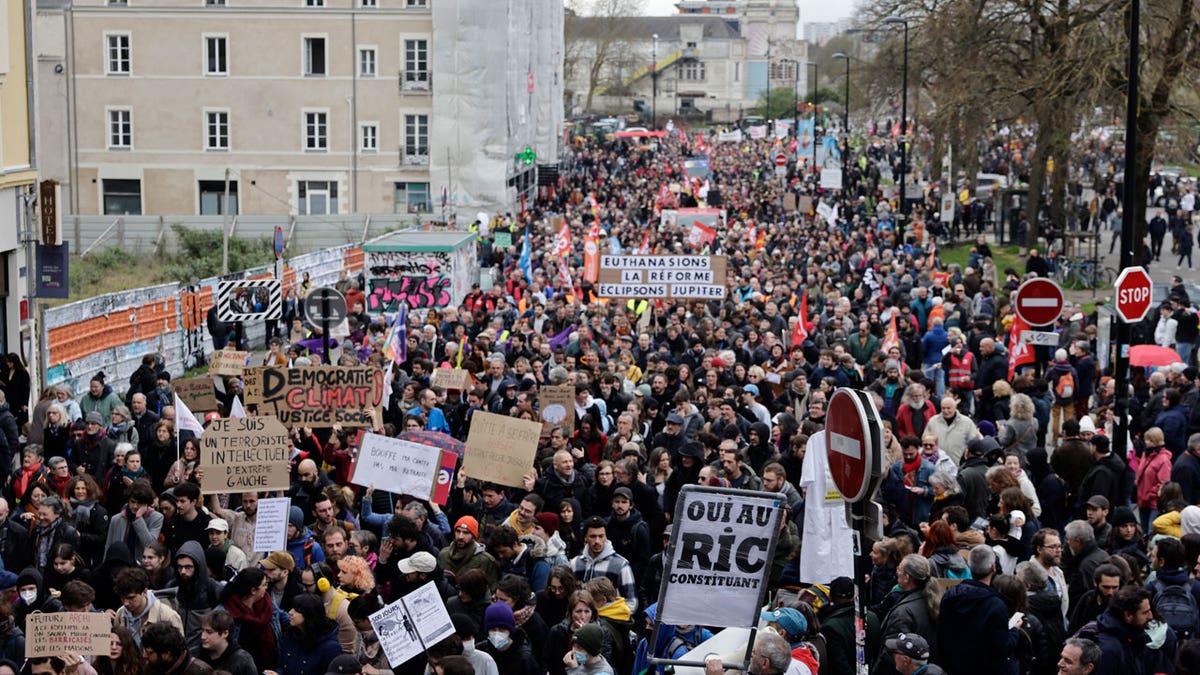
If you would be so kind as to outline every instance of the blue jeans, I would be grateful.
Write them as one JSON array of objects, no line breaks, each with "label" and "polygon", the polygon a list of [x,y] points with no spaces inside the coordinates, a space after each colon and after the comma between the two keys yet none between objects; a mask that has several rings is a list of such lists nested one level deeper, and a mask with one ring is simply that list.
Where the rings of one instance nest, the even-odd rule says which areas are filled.
[{"label": "blue jeans", "polygon": [[1188,342],[1178,342],[1176,346],[1176,350],[1182,362],[1187,366],[1190,362],[1190,357],[1195,346],[1194,343]]},{"label": "blue jeans", "polygon": [[937,367],[941,364],[923,364],[922,369],[924,375],[935,383],[937,405],[940,405],[940,399],[944,396],[945,390],[945,381],[943,369]]}]

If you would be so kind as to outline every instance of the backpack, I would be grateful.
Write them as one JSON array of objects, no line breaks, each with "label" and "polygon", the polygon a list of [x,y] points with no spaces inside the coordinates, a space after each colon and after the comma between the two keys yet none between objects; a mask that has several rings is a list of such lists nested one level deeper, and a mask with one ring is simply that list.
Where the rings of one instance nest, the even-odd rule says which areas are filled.
[{"label": "backpack", "polygon": [[1073,374],[1069,371],[1062,374],[1058,379],[1055,386],[1055,393],[1061,399],[1068,400],[1073,398],[1075,386],[1075,379]]},{"label": "backpack", "polygon": [[1200,627],[1200,608],[1190,589],[1180,585],[1164,585],[1155,591],[1152,597],[1152,605],[1156,613],[1160,614],[1181,641],[1196,636]]}]

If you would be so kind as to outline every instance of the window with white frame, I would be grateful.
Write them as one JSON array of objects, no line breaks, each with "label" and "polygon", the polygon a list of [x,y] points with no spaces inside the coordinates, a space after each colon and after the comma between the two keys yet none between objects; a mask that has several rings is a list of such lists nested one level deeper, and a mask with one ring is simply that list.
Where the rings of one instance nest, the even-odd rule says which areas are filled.
[{"label": "window with white frame", "polygon": [[698,61],[691,61],[684,64],[682,68],[681,79],[689,81],[702,81],[705,79],[706,69],[704,62]]},{"label": "window with white frame", "polygon": [[360,132],[359,134],[360,142],[359,147],[361,152],[366,152],[373,153],[378,151],[378,122],[364,122],[359,125]]},{"label": "window with white frame", "polygon": [[312,152],[323,152],[328,150],[328,113],[323,111],[305,111],[304,116],[304,150]]},{"label": "window with white frame", "polygon": [[428,114],[411,114],[405,116],[405,155],[408,157],[428,159],[429,151],[428,140]]},{"label": "window with white frame", "polygon": [[428,6],[428,0],[406,0],[406,6],[412,8],[423,8]]},{"label": "window with white frame", "polygon": [[366,78],[376,77],[377,71],[377,51],[375,47],[360,47],[358,51],[359,59],[359,76]]},{"label": "window with white frame", "polygon": [[424,83],[428,82],[428,41],[423,39],[404,40],[405,48],[405,76],[406,82],[415,82]]},{"label": "window with white frame", "polygon": [[377,0],[360,0],[360,6],[366,8],[372,8],[378,6]]},{"label": "window with white frame", "polygon": [[314,37],[304,37],[304,75],[309,76],[323,76],[327,74],[327,66],[326,41],[325,37]]},{"label": "window with white frame", "polygon": [[427,213],[431,211],[430,189],[429,183],[405,182],[395,182],[393,193],[393,207],[395,213]]},{"label": "window with white frame", "polygon": [[228,55],[227,46],[228,38],[224,36],[205,36],[205,74],[209,76],[221,76],[228,75]]},{"label": "window with white frame", "polygon": [[111,33],[106,35],[106,48],[107,52],[106,65],[106,74],[111,75],[129,75],[131,71],[131,36],[127,33]]},{"label": "window with white frame", "polygon": [[209,151],[229,151],[229,112],[225,110],[210,110],[205,112],[205,149]]},{"label": "window with white frame", "polygon": [[132,150],[132,110],[128,108],[109,108],[108,113],[108,150]]},{"label": "window with white frame", "polygon": [[298,203],[298,215],[330,215],[338,213],[338,185],[336,181],[298,181],[297,187]]},{"label": "window with white frame", "polygon": [[325,0],[305,0],[305,5],[308,7],[325,7]]},{"label": "window with white frame", "polygon": [[205,0],[205,6],[226,6],[226,0]]}]

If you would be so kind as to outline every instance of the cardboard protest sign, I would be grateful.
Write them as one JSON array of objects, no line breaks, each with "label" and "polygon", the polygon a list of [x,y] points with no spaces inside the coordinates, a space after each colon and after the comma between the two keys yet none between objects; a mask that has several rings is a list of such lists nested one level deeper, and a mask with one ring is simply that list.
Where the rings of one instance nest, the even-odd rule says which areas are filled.
[{"label": "cardboard protest sign", "polygon": [[211,412],[217,410],[217,401],[215,397],[215,390],[212,376],[205,375],[197,377],[176,379],[172,381],[173,390],[188,407],[192,412]]},{"label": "cardboard protest sign", "polygon": [[396,667],[425,651],[426,647],[435,644],[453,633],[453,624],[432,580],[372,615],[369,619],[389,662]]},{"label": "cardboard protest sign", "polygon": [[68,653],[86,656],[109,655],[112,620],[104,613],[78,612],[59,612],[51,613],[33,612],[26,617],[25,658],[60,657]]},{"label": "cardboard protest sign", "polygon": [[258,406],[262,405],[262,375],[263,367],[248,367],[244,369],[242,377],[243,379],[243,400],[246,406]]},{"label": "cardboard protest sign", "polygon": [[218,350],[213,352],[210,361],[210,367],[209,372],[218,375],[224,375],[241,376],[245,367],[250,354],[250,352],[229,350]]},{"label": "cardboard protest sign", "polygon": [[[659,599],[659,620],[665,624],[700,624],[725,627],[755,625],[765,594],[782,513],[780,496],[765,492],[761,497],[734,490],[689,485],[684,488],[677,503],[667,566]],[[721,607],[721,612],[713,612],[713,607]]]},{"label": "cardboard protest sign", "polygon": [[275,551],[286,550],[287,527],[291,501],[289,497],[259,499],[255,521],[255,529],[253,545],[254,552],[267,553]]},{"label": "cardboard protest sign", "polygon": [[797,207],[796,195],[790,192],[784,195],[784,209],[789,212],[794,212]]},{"label": "cardboard protest sign", "polygon": [[532,469],[542,428],[542,424],[477,410],[472,417],[462,469],[469,476],[480,477],[497,484],[518,487],[523,484],[523,476]]},{"label": "cardboard protest sign", "polygon": [[423,499],[430,497],[437,478],[441,463],[441,450],[431,446],[371,433],[363,435],[352,483],[398,494],[405,494]]},{"label": "cardboard protest sign", "polygon": [[541,387],[538,395],[539,415],[542,422],[544,433],[548,435],[551,429],[556,426],[563,426],[569,439],[574,432],[575,415],[574,408],[574,387],[570,385]]},{"label": "cardboard protest sign", "polygon": [[290,485],[290,463],[291,446],[287,429],[276,419],[267,415],[241,418],[224,418],[213,420],[200,438],[201,452],[201,466],[206,467],[201,491],[206,494],[239,493],[249,491],[287,490]]},{"label": "cardboard protest sign", "polygon": [[463,391],[469,389],[471,385],[471,377],[469,371],[464,369],[450,368],[435,368],[431,376],[431,385],[435,387],[440,387],[446,390],[454,390]]},{"label": "cardboard protest sign", "polygon": [[370,367],[313,366],[296,368],[264,367],[262,371],[262,407],[273,413],[285,426],[330,427],[340,423],[345,428],[377,428],[381,426],[379,408],[383,401],[384,372]]},{"label": "cardboard protest sign", "polygon": [[602,298],[689,299],[722,300],[726,293],[727,258],[723,255],[706,256],[696,255],[601,255],[600,260],[600,274],[596,292]]}]

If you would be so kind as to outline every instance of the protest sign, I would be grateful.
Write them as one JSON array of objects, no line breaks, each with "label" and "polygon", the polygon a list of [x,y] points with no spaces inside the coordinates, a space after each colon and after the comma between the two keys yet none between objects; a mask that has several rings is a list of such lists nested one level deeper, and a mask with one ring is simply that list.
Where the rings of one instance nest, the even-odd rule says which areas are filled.
[{"label": "protest sign", "polygon": [[501,231],[497,230],[494,235],[494,246],[497,248],[505,249],[512,246],[512,235],[511,231]]},{"label": "protest sign", "polygon": [[209,412],[218,410],[213,380],[211,376],[205,375],[192,378],[182,378],[171,381],[174,391],[192,412]]},{"label": "protest sign", "polygon": [[562,426],[565,430],[567,438],[571,438],[574,432],[574,387],[570,385],[541,387],[538,395],[539,413],[546,435],[554,426]]},{"label": "protest sign", "polygon": [[601,255],[597,293],[601,298],[683,299],[723,300],[726,293],[727,258],[723,255],[705,256],[665,255]]},{"label": "protest sign", "polygon": [[352,483],[398,494],[405,494],[423,499],[431,495],[441,465],[441,450],[431,446],[371,433],[363,435]]},{"label": "protest sign", "polygon": [[497,484],[516,487],[523,485],[523,478],[533,467],[542,424],[477,410],[472,417],[462,469],[468,476],[479,477]]},{"label": "protest sign", "polygon": [[290,464],[291,445],[287,430],[276,418],[266,416],[237,418],[221,418],[211,421],[200,438],[201,452],[201,466],[206,468],[202,489],[203,494],[237,493],[251,491],[287,490],[290,486]]},{"label": "protest sign", "polygon": [[290,507],[290,498],[286,497],[259,499],[257,507],[253,547],[254,552],[265,553],[286,550],[287,529]]},{"label": "protest sign", "polygon": [[108,655],[110,648],[110,633],[112,629],[112,621],[105,613],[79,612],[55,612],[51,613],[33,612],[26,616],[25,658],[61,657],[67,653],[86,656]]},{"label": "protest sign", "polygon": [[808,195],[801,195],[797,202],[796,210],[802,214],[811,214],[813,211],[813,198]]},{"label": "protest sign", "polygon": [[454,479],[454,473],[459,456],[454,452],[449,450],[442,450],[441,455],[441,461],[437,479],[430,500],[443,507],[447,504]]},{"label": "protest sign", "polygon": [[209,372],[218,375],[224,375],[241,376],[245,367],[250,354],[250,352],[229,350],[217,350],[212,353]]},{"label": "protest sign", "polygon": [[262,405],[262,375],[263,367],[248,367],[244,369],[242,377],[243,379],[243,400],[246,406],[258,406]]},{"label": "protest sign", "polygon": [[435,387],[440,387],[446,390],[453,390],[464,391],[470,388],[471,378],[469,371],[464,369],[452,368],[437,368],[433,370],[431,378],[431,385]]},{"label": "protest sign", "polygon": [[390,664],[395,667],[424,652],[427,647],[443,640],[454,632],[453,624],[434,583],[431,581],[368,617]]},{"label": "protest sign", "polygon": [[[752,626],[757,624],[759,609],[764,601],[781,515],[781,498],[773,493],[754,494],[743,491],[689,485],[684,487],[677,504],[667,566],[659,599],[659,620],[665,624],[700,624],[712,626]],[[712,607],[721,607],[721,612],[713,612]]]},{"label": "protest sign", "polygon": [[784,209],[789,212],[793,212],[796,211],[797,204],[796,195],[790,192],[784,195]]},{"label": "protest sign", "polygon": [[384,371],[368,367],[313,366],[296,368],[263,367],[262,372],[261,405],[276,416],[287,427],[328,428],[340,423],[344,428],[381,428],[379,408],[382,402],[384,389]]}]

